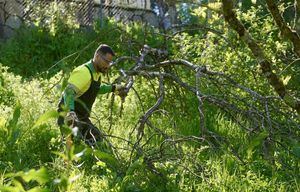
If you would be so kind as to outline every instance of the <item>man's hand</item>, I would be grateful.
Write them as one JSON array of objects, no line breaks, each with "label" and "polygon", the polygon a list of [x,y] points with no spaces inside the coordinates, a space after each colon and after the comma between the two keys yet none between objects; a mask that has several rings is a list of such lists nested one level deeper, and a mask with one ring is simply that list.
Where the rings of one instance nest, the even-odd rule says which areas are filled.
[{"label": "man's hand", "polygon": [[122,99],[126,97],[127,96],[127,92],[126,87],[121,84],[116,84],[115,87],[115,94],[120,96]]},{"label": "man's hand", "polygon": [[121,84],[115,84],[115,91],[117,91],[125,88],[126,87]]},{"label": "man's hand", "polygon": [[65,118],[65,124],[69,126],[73,126],[76,120],[77,122],[78,119],[76,113],[73,111],[69,111],[71,112],[68,112]]}]

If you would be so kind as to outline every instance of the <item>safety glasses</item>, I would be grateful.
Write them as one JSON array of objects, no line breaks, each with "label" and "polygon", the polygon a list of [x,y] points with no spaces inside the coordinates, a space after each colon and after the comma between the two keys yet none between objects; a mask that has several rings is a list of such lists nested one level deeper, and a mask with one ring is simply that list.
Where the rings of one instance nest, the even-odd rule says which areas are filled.
[{"label": "safety glasses", "polygon": [[113,62],[107,59],[102,55],[100,53],[100,57],[109,65],[111,65]]}]

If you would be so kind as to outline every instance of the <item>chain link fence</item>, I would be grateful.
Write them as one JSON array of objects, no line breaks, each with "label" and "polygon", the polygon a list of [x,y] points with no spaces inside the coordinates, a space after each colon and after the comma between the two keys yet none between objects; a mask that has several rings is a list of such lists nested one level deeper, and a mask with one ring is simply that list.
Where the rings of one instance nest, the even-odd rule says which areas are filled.
[{"label": "chain link fence", "polygon": [[127,23],[134,21],[139,21],[148,23],[153,26],[158,26],[158,19],[154,11],[150,7],[150,0],[73,0],[0,0],[0,37],[5,38],[10,36],[14,30],[20,27],[24,22],[44,24],[48,22],[51,16],[50,10],[56,10],[66,17],[72,17],[76,19],[76,22],[83,26],[87,26],[91,25],[97,20],[103,23],[104,18],[109,17],[114,18],[115,20]]}]

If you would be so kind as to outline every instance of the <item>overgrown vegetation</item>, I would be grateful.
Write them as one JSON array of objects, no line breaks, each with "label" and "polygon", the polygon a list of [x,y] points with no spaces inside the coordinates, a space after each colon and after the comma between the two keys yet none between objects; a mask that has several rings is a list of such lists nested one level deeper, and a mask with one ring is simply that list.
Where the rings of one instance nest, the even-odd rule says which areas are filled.
[{"label": "overgrown vegetation", "polygon": [[[190,28],[179,30],[175,33],[171,30],[165,36],[157,29],[146,27],[141,23],[123,24],[108,20],[102,29],[97,22],[90,29],[80,28],[69,20],[63,19],[54,5],[47,14],[56,16],[50,18],[46,25],[37,25],[33,27],[23,26],[14,37],[0,45],[0,69],[0,191],[174,191],[300,191],[300,170],[299,115],[278,98],[265,78],[259,74],[257,62],[248,48],[216,13],[212,12],[212,16],[207,21],[207,8],[192,9],[193,22],[206,23],[206,28],[201,27],[196,30]],[[115,67],[103,81],[112,82],[119,77],[118,69],[123,69],[135,78],[134,84],[123,104],[120,98],[112,95],[100,96],[93,107],[93,121],[105,134],[106,141],[113,147],[114,153],[103,150],[92,150],[79,141],[69,151],[62,142],[59,129],[56,124],[56,106],[69,73],[76,66],[89,60],[100,43],[110,44],[117,53],[117,57],[130,56],[130,59],[119,60]],[[284,79],[285,83],[295,96],[299,96],[298,65],[287,65],[286,61],[292,61],[295,57],[292,53],[292,46],[290,42],[280,38],[280,32],[263,6],[253,6],[250,10],[238,13],[239,19],[249,25],[248,29],[255,39],[262,41],[261,45],[269,58],[277,62],[274,71]],[[199,80],[194,72],[180,65],[149,69],[146,74],[138,73],[148,69],[135,70],[129,69],[136,64],[143,53],[145,43],[155,49],[143,57],[146,65],[153,65],[168,60],[184,59],[199,67],[208,66],[199,75]],[[195,94],[172,80],[162,76],[163,72],[178,76],[183,82],[200,90],[202,95],[200,109],[204,116],[199,115],[199,100]],[[144,115],[164,94],[163,102],[141,127]],[[155,76],[150,73],[158,71],[161,75]],[[160,54],[161,48],[169,54]]]}]

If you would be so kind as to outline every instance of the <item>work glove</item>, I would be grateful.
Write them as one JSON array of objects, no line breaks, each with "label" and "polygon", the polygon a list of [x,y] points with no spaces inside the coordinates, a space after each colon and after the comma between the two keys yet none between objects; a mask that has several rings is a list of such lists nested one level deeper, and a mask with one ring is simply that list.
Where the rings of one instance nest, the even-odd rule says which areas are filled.
[{"label": "work glove", "polygon": [[125,86],[121,84],[115,84],[115,91],[118,91],[125,88]]},{"label": "work glove", "polygon": [[75,125],[75,121],[78,121],[78,118],[75,112],[73,111],[69,111],[71,112],[68,112],[65,118],[65,124],[69,126],[73,126]]},{"label": "work glove", "polygon": [[114,91],[117,96],[118,94],[121,98],[125,98],[127,95],[127,91],[125,86],[121,84],[116,84],[115,87],[115,91]]}]

